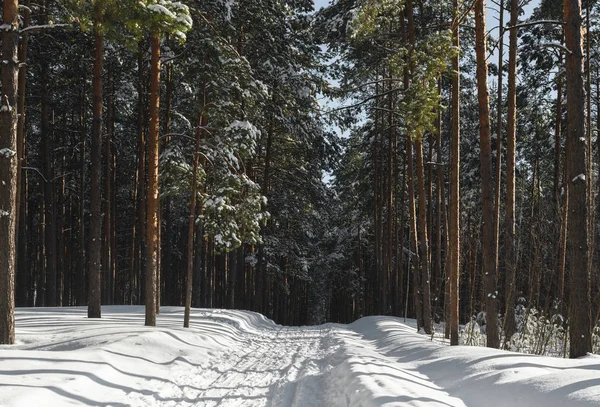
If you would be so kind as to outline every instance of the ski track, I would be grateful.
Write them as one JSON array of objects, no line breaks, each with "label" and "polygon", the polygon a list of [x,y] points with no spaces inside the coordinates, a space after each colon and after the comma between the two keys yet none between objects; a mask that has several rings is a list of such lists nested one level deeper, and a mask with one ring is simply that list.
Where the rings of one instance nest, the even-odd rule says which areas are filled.
[{"label": "ski track", "polygon": [[327,357],[338,349],[340,345],[335,345],[332,337],[336,329],[328,327],[311,327],[303,330],[280,326],[272,330],[265,330],[252,333],[241,331],[237,338],[241,344],[249,344],[248,349],[238,348],[214,356],[205,366],[192,369],[185,367],[173,373],[174,383],[165,384],[156,395],[151,394],[139,395],[134,405],[194,406],[271,406],[275,407],[296,406],[321,406],[326,405],[319,395],[323,394],[323,381],[319,378],[334,367],[327,363]]}]

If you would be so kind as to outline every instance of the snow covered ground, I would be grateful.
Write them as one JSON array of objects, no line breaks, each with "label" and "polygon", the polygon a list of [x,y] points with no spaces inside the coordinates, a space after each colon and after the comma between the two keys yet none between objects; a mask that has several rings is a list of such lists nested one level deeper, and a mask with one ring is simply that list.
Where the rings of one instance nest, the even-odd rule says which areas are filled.
[{"label": "snow covered ground", "polygon": [[481,348],[444,346],[416,333],[399,319],[388,317],[367,317],[348,325],[329,324],[309,327],[282,327],[256,313],[224,310],[192,310],[191,329],[182,328],[183,308],[163,307],[155,329],[143,327],[144,309],[138,306],[104,306],[101,320],[87,320],[85,308],[17,309],[17,346],[0,346],[0,406],[49,406],[72,405],[105,406],[443,406],[600,406],[600,358],[592,356],[578,360],[531,356]]}]

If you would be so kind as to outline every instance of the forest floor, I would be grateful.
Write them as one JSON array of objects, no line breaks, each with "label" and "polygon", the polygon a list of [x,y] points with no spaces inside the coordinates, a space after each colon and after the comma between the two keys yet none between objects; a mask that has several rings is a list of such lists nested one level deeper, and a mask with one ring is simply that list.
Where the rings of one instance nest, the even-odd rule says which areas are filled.
[{"label": "forest floor", "polygon": [[393,317],[365,317],[349,325],[329,324],[305,327],[286,327],[277,325],[260,314],[244,311],[193,309],[190,329],[182,329],[183,309],[179,307],[163,307],[155,328],[144,327],[144,309],[140,306],[104,306],[102,319],[87,319],[86,308],[17,308],[17,345],[0,347],[0,406],[50,406],[73,405],[102,406],[289,406],[581,406],[600,405],[600,357],[591,356],[576,360],[534,356],[474,347],[451,347],[435,342]]}]

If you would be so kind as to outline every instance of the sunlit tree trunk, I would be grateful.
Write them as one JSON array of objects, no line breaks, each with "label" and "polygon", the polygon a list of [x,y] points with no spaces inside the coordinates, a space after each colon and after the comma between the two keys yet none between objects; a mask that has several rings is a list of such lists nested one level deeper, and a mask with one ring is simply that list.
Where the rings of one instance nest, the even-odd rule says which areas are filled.
[{"label": "sunlit tree trunk", "polygon": [[[452,59],[452,120],[451,131],[452,135],[451,148],[450,180],[449,237],[449,283],[450,305],[450,335],[451,345],[458,345],[459,311],[459,290],[460,268],[460,71],[460,56],[458,52]],[[460,50],[460,27],[458,23],[458,0],[453,0],[454,15],[453,30],[453,45]]]},{"label": "sunlit tree trunk", "polygon": [[146,297],[145,301],[146,309],[145,326],[156,326],[156,308],[158,253],[158,192],[159,188],[158,171],[159,145],[158,141],[159,131],[160,82],[160,28],[153,26],[151,36],[150,95],[148,146],[148,180],[146,201],[147,205],[147,222],[146,229],[147,251],[146,274]]},{"label": "sunlit tree trunk", "polygon": [[0,236],[4,236],[0,245],[0,344],[13,344],[15,340],[14,299],[14,287],[16,259],[16,233],[17,211],[16,203],[18,158],[17,153],[17,100],[19,63],[18,58],[19,27],[18,18],[18,0],[4,0],[3,7],[3,23],[5,27],[2,31],[2,56],[4,63],[2,67],[2,97],[0,101]]}]

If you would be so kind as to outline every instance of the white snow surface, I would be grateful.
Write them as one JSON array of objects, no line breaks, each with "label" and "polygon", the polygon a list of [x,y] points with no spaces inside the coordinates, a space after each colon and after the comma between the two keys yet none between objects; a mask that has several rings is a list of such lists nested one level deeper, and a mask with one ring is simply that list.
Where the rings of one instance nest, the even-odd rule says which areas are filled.
[{"label": "white snow surface", "polygon": [[287,327],[278,325],[259,314],[248,311],[193,309],[189,329],[182,328],[183,312],[182,307],[162,307],[156,327],[144,327],[144,308],[140,306],[104,306],[102,319],[88,319],[86,308],[21,308],[16,311],[17,345],[0,347],[0,406],[278,406],[545,406],[600,406],[600,357],[591,356],[576,360],[532,356],[482,348],[445,346],[417,333],[400,319],[391,317],[365,317],[349,325],[330,324],[304,327]]}]

